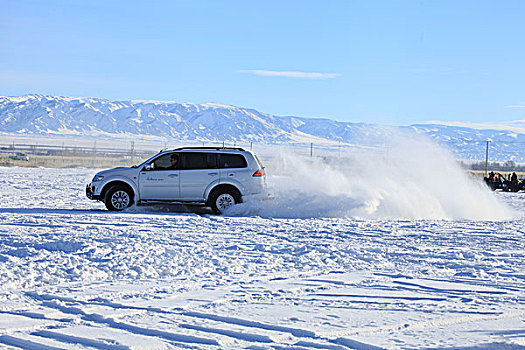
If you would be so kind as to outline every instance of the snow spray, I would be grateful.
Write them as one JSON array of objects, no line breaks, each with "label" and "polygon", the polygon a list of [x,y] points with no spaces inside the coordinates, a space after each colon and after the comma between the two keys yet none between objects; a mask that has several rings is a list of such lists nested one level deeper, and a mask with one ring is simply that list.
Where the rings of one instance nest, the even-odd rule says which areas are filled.
[{"label": "snow spray", "polygon": [[267,174],[268,190],[273,198],[269,200],[249,200],[228,210],[226,215],[257,215],[267,217],[303,218],[310,217],[351,217],[360,218],[427,219],[505,220],[513,218],[516,214],[508,207],[478,179],[472,178],[454,159],[451,153],[426,137],[413,133],[390,130],[379,152],[375,150],[360,149],[356,152],[336,154],[332,157],[317,157],[299,156],[291,152],[280,152],[268,165]]}]

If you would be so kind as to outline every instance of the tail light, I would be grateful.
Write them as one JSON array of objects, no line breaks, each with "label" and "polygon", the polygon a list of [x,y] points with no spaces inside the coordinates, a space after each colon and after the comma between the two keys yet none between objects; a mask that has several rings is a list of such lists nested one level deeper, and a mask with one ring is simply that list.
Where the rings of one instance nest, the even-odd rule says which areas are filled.
[{"label": "tail light", "polygon": [[255,177],[260,177],[265,176],[265,172],[264,169],[260,169],[256,171],[252,176]]}]

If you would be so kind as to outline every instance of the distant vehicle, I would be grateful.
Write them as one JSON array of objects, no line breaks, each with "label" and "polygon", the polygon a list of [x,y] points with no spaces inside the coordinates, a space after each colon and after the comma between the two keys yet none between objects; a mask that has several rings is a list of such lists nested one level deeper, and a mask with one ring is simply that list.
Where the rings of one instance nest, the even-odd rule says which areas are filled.
[{"label": "distant vehicle", "polygon": [[231,206],[242,202],[244,196],[260,194],[265,190],[265,173],[264,168],[256,156],[251,151],[247,151],[241,148],[223,148],[187,147],[162,151],[138,165],[127,168],[121,167],[99,172],[86,187],[86,194],[88,198],[104,202],[108,210],[115,211],[121,211],[133,204],[164,203],[174,203],[210,206],[215,213],[220,213]]},{"label": "distant vehicle", "polygon": [[523,190],[525,190],[525,182],[524,180],[520,180],[512,181],[505,180],[503,187],[503,191],[513,192],[517,192]]},{"label": "distant vehicle", "polygon": [[24,153],[19,152],[15,154],[17,155],[12,155],[8,157],[12,160],[29,161],[29,159],[28,155]]}]

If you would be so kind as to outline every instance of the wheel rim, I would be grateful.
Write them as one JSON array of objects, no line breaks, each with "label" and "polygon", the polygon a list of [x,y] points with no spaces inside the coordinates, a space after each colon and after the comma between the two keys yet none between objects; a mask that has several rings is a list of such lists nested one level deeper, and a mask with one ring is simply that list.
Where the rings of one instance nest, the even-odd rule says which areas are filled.
[{"label": "wheel rim", "polygon": [[231,194],[227,193],[223,193],[217,197],[216,204],[217,207],[221,212],[235,204],[235,200],[233,196]]},{"label": "wheel rim", "polygon": [[121,190],[114,192],[111,198],[111,202],[113,206],[117,209],[124,209],[128,207],[130,202],[130,198],[129,194],[125,191]]}]

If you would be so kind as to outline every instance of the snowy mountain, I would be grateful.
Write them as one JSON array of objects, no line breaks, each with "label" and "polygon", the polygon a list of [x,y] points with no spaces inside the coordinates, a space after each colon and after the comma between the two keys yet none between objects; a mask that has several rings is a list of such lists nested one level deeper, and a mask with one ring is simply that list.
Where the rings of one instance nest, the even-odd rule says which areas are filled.
[{"label": "snowy mountain", "polygon": [[[265,143],[310,142],[331,144],[339,142],[370,145],[379,144],[392,128],[370,124],[341,122],[332,120],[270,115],[250,109],[212,103],[200,104],[136,100],[126,101],[113,101],[97,98],[84,98],[37,95],[26,95],[18,97],[0,97],[0,132],[11,134],[67,135],[140,137],[147,136],[188,141],[261,142]],[[492,159],[504,160],[525,161],[525,120],[507,124],[472,124],[446,125],[442,123],[415,125],[399,128],[425,134],[439,142],[448,145],[460,159],[482,159],[484,155],[484,140],[491,139]]]},{"label": "snowy mountain", "polygon": [[78,98],[35,95],[28,95],[20,97],[0,97],[0,132],[13,133],[85,135],[93,136],[107,134],[122,135],[153,135],[170,139],[204,141],[239,141],[272,142],[306,141],[322,139],[333,140],[350,140],[364,125],[344,123],[326,120],[291,117],[282,117],[261,113],[255,110],[211,103],[199,104],[152,101],[119,101],[115,102],[96,98]]},{"label": "snowy mountain", "polygon": [[457,158],[475,160],[483,160],[485,156],[486,144],[486,140],[490,141],[489,146],[490,159],[494,161],[506,161],[525,162],[525,132],[517,132],[515,126],[519,121],[514,122],[510,122],[507,131],[503,123],[498,124],[498,129],[483,129],[482,124],[471,124],[473,127],[432,124],[424,124],[412,125],[409,128],[417,132],[428,136],[439,143],[448,147],[455,154]]}]

